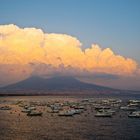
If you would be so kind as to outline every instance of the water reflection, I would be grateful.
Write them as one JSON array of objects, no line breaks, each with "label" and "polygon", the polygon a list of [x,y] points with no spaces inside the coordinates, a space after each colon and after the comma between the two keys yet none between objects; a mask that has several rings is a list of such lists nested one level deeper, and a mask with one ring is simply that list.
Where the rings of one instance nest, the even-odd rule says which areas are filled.
[{"label": "water reflection", "polygon": [[43,112],[43,116],[33,117],[27,117],[25,113],[21,113],[21,108],[14,104],[18,100],[29,102],[33,101],[46,102],[60,101],[63,102],[67,101],[72,102],[77,102],[81,100],[81,98],[67,97],[56,97],[52,96],[52,97],[35,96],[33,97],[4,97],[0,98],[0,106],[9,104],[12,108],[12,110],[8,110],[6,111],[0,110],[0,139],[3,140],[95,140],[124,140],[140,139],[140,118],[127,118],[128,112],[122,111],[117,112],[112,118],[99,118],[94,116],[96,111],[89,106],[87,106],[87,110],[83,112],[83,113],[79,115],[75,115],[72,117],[60,117],[55,113],[51,113],[47,112],[47,106],[40,107]]}]

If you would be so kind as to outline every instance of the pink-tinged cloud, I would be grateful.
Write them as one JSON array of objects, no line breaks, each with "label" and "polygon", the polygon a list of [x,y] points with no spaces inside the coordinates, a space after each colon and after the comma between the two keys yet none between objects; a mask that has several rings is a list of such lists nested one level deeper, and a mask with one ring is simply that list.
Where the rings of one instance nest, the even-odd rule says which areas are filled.
[{"label": "pink-tinged cloud", "polygon": [[9,83],[13,80],[14,82],[34,74],[39,75],[52,76],[55,74],[65,75],[69,74],[74,76],[91,75],[99,73],[109,74],[121,76],[132,76],[136,74],[140,73],[139,70],[138,65],[136,61],[130,58],[126,58],[120,55],[115,54],[110,48],[103,49],[97,44],[91,46],[91,47],[84,50],[81,48],[82,44],[77,38],[65,34],[45,33],[40,29],[32,28],[20,28],[15,25],[12,24],[8,25],[0,25],[0,67],[2,68],[0,71],[0,76],[5,75],[9,75],[5,80],[1,80],[1,84]]}]

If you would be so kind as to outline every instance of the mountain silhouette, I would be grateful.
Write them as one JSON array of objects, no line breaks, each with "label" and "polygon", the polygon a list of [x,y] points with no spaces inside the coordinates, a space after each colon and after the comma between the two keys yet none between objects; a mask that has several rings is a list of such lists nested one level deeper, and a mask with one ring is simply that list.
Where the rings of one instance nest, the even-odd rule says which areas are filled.
[{"label": "mountain silhouette", "polygon": [[29,78],[14,84],[9,85],[2,88],[2,89],[9,90],[45,90],[43,91],[48,90],[99,90],[97,91],[104,90],[113,90],[110,88],[101,86],[93,84],[89,84],[89,83],[82,82],[79,80],[73,77],[54,77],[46,79],[45,78],[37,77],[29,77]]}]

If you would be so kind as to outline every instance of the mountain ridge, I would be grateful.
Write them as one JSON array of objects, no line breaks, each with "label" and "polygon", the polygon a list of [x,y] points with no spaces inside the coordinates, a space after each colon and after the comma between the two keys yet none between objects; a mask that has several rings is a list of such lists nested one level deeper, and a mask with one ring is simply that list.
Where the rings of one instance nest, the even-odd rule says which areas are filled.
[{"label": "mountain ridge", "polygon": [[112,88],[106,87],[94,84],[90,84],[88,83],[82,82],[79,80],[73,77],[67,76],[68,77],[62,76],[52,77],[47,79],[35,76],[33,76],[19,82],[3,87],[0,89],[7,90],[99,90],[97,91],[104,90],[115,90]]}]

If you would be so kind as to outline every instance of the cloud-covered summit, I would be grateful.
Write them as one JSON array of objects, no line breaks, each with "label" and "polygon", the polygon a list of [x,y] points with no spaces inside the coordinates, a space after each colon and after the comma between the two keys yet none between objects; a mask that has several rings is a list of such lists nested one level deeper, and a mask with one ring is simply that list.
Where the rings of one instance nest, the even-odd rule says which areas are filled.
[{"label": "cloud-covered summit", "polygon": [[139,71],[138,65],[136,61],[130,58],[126,58],[120,55],[115,54],[110,48],[102,49],[98,44],[92,44],[91,47],[87,48],[84,50],[81,48],[82,44],[77,38],[65,34],[45,33],[40,29],[32,28],[21,28],[15,25],[12,24],[8,25],[0,25],[0,76],[1,78],[0,83],[5,84],[21,80],[32,75],[42,75],[49,76],[57,74],[60,75],[71,75],[75,76],[90,75],[101,73],[122,76],[129,76],[133,75]]}]

